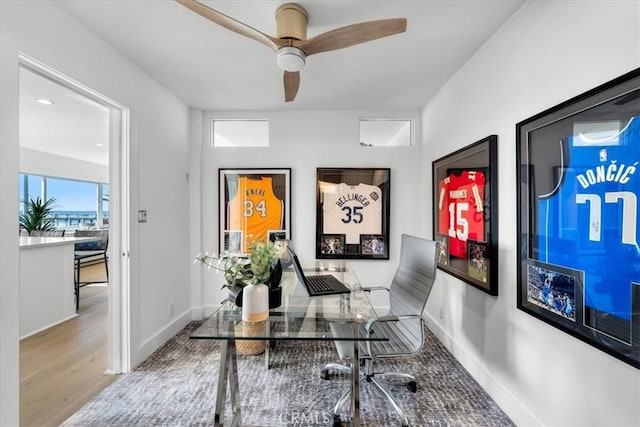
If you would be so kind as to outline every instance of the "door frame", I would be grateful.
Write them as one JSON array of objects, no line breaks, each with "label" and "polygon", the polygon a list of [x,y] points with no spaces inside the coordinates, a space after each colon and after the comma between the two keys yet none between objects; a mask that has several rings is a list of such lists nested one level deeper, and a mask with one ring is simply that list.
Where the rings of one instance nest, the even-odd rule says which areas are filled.
[{"label": "door frame", "polygon": [[110,244],[108,249],[109,267],[108,306],[108,334],[109,338],[108,349],[108,367],[106,373],[117,374],[131,371],[130,332],[131,328],[130,309],[130,259],[129,255],[130,239],[130,209],[129,198],[130,168],[129,157],[130,113],[128,108],[75,80],[20,52],[18,62],[19,66],[90,99],[109,109],[109,180],[110,190],[109,213]]}]

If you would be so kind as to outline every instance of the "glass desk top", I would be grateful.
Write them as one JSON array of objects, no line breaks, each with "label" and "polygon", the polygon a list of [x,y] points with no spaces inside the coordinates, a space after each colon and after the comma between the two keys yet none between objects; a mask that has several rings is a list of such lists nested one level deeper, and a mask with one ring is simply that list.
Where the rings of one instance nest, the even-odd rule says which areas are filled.
[{"label": "glass desk top", "polygon": [[353,328],[353,335],[337,337],[331,334],[329,323],[362,324],[377,316],[369,300],[368,296],[347,264],[343,262],[312,262],[303,264],[304,275],[331,274],[341,281],[352,291],[348,294],[309,297],[303,285],[298,279],[292,268],[284,269],[281,284],[283,289],[281,306],[270,310],[268,320],[264,321],[264,326],[251,323],[251,327],[241,320],[241,310],[230,302],[225,302],[189,336],[193,339],[208,339],[281,340],[384,341],[384,337],[366,336],[357,332],[359,328]]},{"label": "glass desk top", "polygon": [[[281,282],[282,291],[282,303],[280,307],[270,310],[268,319],[262,322],[242,322],[241,311],[230,302],[225,302],[189,336],[193,339],[208,339],[221,340],[220,351],[220,366],[217,386],[214,421],[214,427],[223,425],[228,389],[232,412],[230,421],[224,425],[242,425],[236,347],[260,344],[259,339],[266,343],[264,347],[266,367],[269,370],[269,348],[271,342],[285,340],[301,340],[352,341],[352,360],[359,360],[359,348],[363,341],[385,341],[389,339],[380,336],[370,337],[363,333],[361,325],[377,317],[367,295],[348,265],[343,262],[317,262],[303,264],[304,275],[332,274],[351,290],[349,294],[309,297],[305,288],[291,268],[284,270]],[[359,363],[351,363],[350,408],[350,425],[360,426],[359,384],[360,380]],[[334,336],[331,332],[334,328],[328,325],[336,323],[343,324],[339,332],[340,336]],[[249,353],[256,355],[262,350],[258,348],[255,353]]]}]

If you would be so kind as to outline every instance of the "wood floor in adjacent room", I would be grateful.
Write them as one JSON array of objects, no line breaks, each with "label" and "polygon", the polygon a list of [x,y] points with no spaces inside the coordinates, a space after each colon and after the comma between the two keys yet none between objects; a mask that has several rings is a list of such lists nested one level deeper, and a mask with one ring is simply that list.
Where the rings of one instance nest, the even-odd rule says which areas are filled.
[{"label": "wood floor in adjacent room", "polygon": [[[118,377],[104,374],[108,366],[108,289],[106,284],[92,284],[81,288],[79,316],[20,341],[20,426],[58,426]],[[82,268],[82,280],[102,280],[104,276],[104,264],[96,264]]]}]

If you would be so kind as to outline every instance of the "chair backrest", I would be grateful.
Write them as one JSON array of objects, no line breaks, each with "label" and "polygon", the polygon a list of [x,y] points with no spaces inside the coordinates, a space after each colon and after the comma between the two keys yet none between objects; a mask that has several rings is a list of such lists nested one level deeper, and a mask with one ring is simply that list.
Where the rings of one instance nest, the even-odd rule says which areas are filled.
[{"label": "chair backrest", "polygon": [[34,230],[32,231],[30,236],[35,237],[64,237],[65,233],[65,232],[64,228],[63,230],[49,230],[45,231],[41,230]]},{"label": "chair backrest", "polygon": [[109,230],[75,230],[75,237],[92,237],[96,236],[100,237],[100,240],[94,241],[75,243],[75,251],[106,251],[108,246],[109,234]]},{"label": "chair backrest", "polygon": [[431,291],[436,276],[437,266],[436,252],[437,242],[403,234],[401,238],[401,248],[399,264],[390,287],[390,314],[396,315],[409,314],[422,314]]}]

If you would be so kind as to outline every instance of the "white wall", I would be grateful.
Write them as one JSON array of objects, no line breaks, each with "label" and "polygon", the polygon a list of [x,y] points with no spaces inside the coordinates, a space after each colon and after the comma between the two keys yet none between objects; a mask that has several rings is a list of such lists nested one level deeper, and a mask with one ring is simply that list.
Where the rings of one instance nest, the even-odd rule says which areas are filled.
[{"label": "white wall", "polygon": [[[18,425],[19,411],[19,312],[18,307],[19,289],[17,285],[19,274],[18,235],[15,231],[17,220],[18,178],[18,110],[19,88],[16,83],[18,79],[18,68],[15,63],[18,47],[0,32],[0,197],[1,206],[0,213],[0,427]],[[0,17],[5,13],[0,2]],[[16,209],[5,209],[5,206],[14,206]]]},{"label": "white wall", "polygon": [[[201,177],[202,247],[193,247],[194,255],[200,251],[218,252],[218,168],[291,168],[292,206],[292,240],[301,259],[315,259],[316,205],[316,167],[371,167],[390,168],[391,194],[390,235],[391,252],[389,261],[370,260],[351,262],[359,278],[365,285],[389,284],[397,262],[401,233],[426,236],[431,227],[430,218],[424,215],[425,183],[420,181],[420,145],[409,147],[359,147],[359,117],[390,117],[395,114],[406,118],[419,117],[419,112],[397,112],[307,111],[295,112],[274,111],[261,113],[250,112],[206,113],[200,115],[202,140],[199,151],[201,155]],[[270,146],[266,148],[211,148],[211,120],[237,117],[269,119]],[[210,269],[203,273],[204,289],[194,291],[202,293],[206,313],[213,307],[217,307],[224,297],[220,287],[223,278]],[[197,139],[191,143],[200,145]],[[196,120],[199,113],[195,111]]]},{"label": "white wall", "polygon": [[109,167],[105,165],[94,163],[34,150],[23,148],[19,150],[20,162],[19,169],[21,173],[36,174],[59,178],[65,178],[85,181],[106,183],[109,182]]},{"label": "white wall", "polygon": [[[130,109],[131,128],[130,138],[131,247],[116,248],[115,254],[130,250],[131,292],[131,333],[130,346],[133,365],[137,364],[191,319],[189,279],[189,196],[186,175],[188,171],[188,108],[124,57],[72,18],[53,2],[45,1],[12,2],[3,0],[0,4],[0,81],[1,85],[0,136],[0,194],[2,209],[0,215],[0,394],[0,425],[18,425],[18,413],[18,271],[17,215],[18,209],[17,179],[19,166],[18,129],[19,96],[18,56],[21,52],[112,99]],[[142,224],[136,223],[137,209],[147,209],[149,222]],[[168,316],[169,303],[174,303],[174,316]]]},{"label": "white wall", "polygon": [[[636,1],[532,1],[524,6],[445,86],[423,111],[424,166],[452,151],[493,133],[499,135],[499,298],[491,297],[442,272],[432,294],[428,310],[432,328],[455,355],[519,425],[579,426],[596,425],[640,426],[640,374],[638,370],[516,309],[516,189],[515,124],[533,115],[640,66],[640,3]],[[445,319],[439,320],[437,314],[442,307]]]}]

